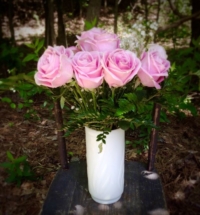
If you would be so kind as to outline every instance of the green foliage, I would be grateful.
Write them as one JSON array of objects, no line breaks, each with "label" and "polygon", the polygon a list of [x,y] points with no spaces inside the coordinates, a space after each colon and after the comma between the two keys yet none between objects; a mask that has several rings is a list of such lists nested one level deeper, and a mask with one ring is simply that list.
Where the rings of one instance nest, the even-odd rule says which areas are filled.
[{"label": "green foliage", "polygon": [[37,95],[37,94],[46,93],[45,88],[40,87],[35,84],[34,81],[33,76],[33,72],[26,74],[20,74],[3,79],[1,79],[0,88],[0,93],[6,92],[11,90],[13,93],[17,94],[17,95],[20,99],[15,100],[15,101],[10,98],[7,96],[3,96],[1,97],[1,101],[9,104],[11,108],[16,109],[26,109],[26,112],[24,116],[26,118],[30,118],[30,116],[36,116],[36,113],[33,107],[33,97]]},{"label": "green foliage", "polygon": [[85,30],[89,30],[96,26],[97,22],[97,19],[96,16],[92,22],[88,22],[86,19],[85,23]]},{"label": "green foliage", "polygon": [[[173,50],[169,53],[169,57],[172,63],[172,67],[169,74],[169,77],[165,80],[162,92],[162,97],[160,100],[165,107],[166,105],[168,112],[175,113],[181,117],[185,115],[185,110],[189,110],[194,117],[198,113],[192,102],[190,98],[190,93],[195,92],[200,90],[200,78],[199,74],[200,62],[200,57],[198,48],[195,46],[193,47],[187,48],[179,50]],[[199,42],[198,45],[199,48]]]},{"label": "green foliage", "polygon": [[80,6],[84,8],[88,7],[88,0],[78,0]]},{"label": "green foliage", "polygon": [[[0,58],[1,72],[3,72],[6,74],[0,74],[6,76],[10,74],[11,75],[16,75],[17,73],[18,72],[22,70],[22,69],[25,65],[22,61],[24,55],[19,47],[14,46],[7,41],[7,42],[5,41],[4,43],[0,44]],[[8,74],[7,73],[8,71]]]},{"label": "green foliage", "polygon": [[99,153],[101,153],[103,149],[103,144],[106,144],[106,135],[110,134],[109,133],[108,131],[103,131],[102,133],[98,135],[96,141],[99,141],[101,143],[98,145],[99,151]]},{"label": "green foliage", "polygon": [[[177,26],[169,28],[165,31],[158,32],[158,35],[159,39],[168,43],[172,41],[173,43],[173,47],[184,46],[188,43],[188,38],[190,38],[191,34],[191,26],[189,22],[185,22]],[[159,23],[160,27],[165,26],[169,26],[180,21],[180,15],[179,15],[172,10],[165,10],[166,7],[170,7],[168,1],[166,1],[161,4],[161,13],[162,15],[160,17],[162,21]],[[191,12],[191,7],[188,5],[191,5],[191,1],[187,0],[181,1],[183,0],[177,0],[172,2],[173,5],[176,10],[177,11],[184,17],[190,16],[192,11]],[[164,12],[166,11],[167,13]]]},{"label": "green foliage", "polygon": [[104,131],[102,133],[97,136],[97,141],[100,141],[104,143],[105,145],[106,141],[106,135],[110,134],[108,133],[110,132]]},{"label": "green foliage", "polygon": [[23,62],[27,62],[32,61],[32,60],[37,62],[39,58],[39,53],[42,49],[44,46],[44,42],[43,38],[42,40],[40,40],[37,38],[34,42],[29,44],[25,44],[28,48],[32,49],[31,53],[28,54],[28,56],[27,54],[23,60]]},{"label": "green foliage", "polygon": [[150,127],[142,126],[140,128],[135,130],[136,135],[137,134],[133,141],[126,141],[126,145],[131,145],[132,147],[137,149],[137,154],[141,154],[143,152],[148,150],[149,143],[150,137],[151,128]]},{"label": "green foliage", "polygon": [[62,95],[60,99],[60,104],[62,110],[64,108],[65,100],[65,99]]},{"label": "green foliage", "polygon": [[35,178],[30,166],[27,160],[27,157],[25,156],[21,156],[15,159],[11,153],[12,152],[7,151],[7,159],[9,160],[8,162],[0,163],[0,167],[4,167],[8,174],[6,181],[10,183],[15,183],[19,186],[24,180],[34,180]]},{"label": "green foliage", "polygon": [[[96,130],[101,131],[110,131],[119,127],[125,130],[129,128],[133,129],[137,128],[141,126],[154,127],[154,125],[151,118],[151,114],[153,106],[153,101],[146,102],[148,97],[151,101],[151,95],[157,93],[157,91],[152,91],[147,88],[139,87],[134,89],[131,83],[125,87],[129,88],[130,93],[125,93],[123,88],[109,88],[104,82],[104,87],[95,90],[95,95],[95,99],[92,95],[94,92],[88,91],[80,91],[81,102],[79,103],[77,102],[80,98],[76,98],[73,94],[76,88],[73,83],[65,88],[66,96],[66,101],[69,102],[69,106],[65,106],[64,114],[66,113],[67,120],[64,124],[67,131],[66,136],[70,135],[75,129],[82,127],[87,126]],[[102,137],[106,137],[103,134]],[[103,144],[105,142],[102,140]]]},{"label": "green foliage", "polygon": [[[26,113],[24,114],[24,118],[37,117],[36,111],[34,110],[33,105],[33,97],[39,94],[44,94],[49,95],[50,92],[44,87],[40,87],[35,84],[34,77],[35,71],[27,71],[28,66],[26,65],[28,64],[34,64],[34,69],[36,66],[36,62],[38,61],[39,57],[40,51],[43,51],[44,44],[44,40],[42,40],[36,39],[33,43],[25,44],[30,51],[28,51],[28,53],[25,57],[21,55],[21,51],[20,49],[15,47],[11,48],[9,53],[15,52],[16,56],[22,56],[24,57],[20,59],[21,65],[23,65],[23,69],[26,66],[26,71],[23,73],[16,74],[15,72],[10,72],[9,77],[1,79],[0,84],[0,93],[11,91],[16,94],[21,98],[16,101],[12,101],[12,99],[7,96],[5,97],[1,97],[1,101],[9,104],[11,108],[16,109],[16,108],[21,109],[26,109]],[[15,71],[15,68],[10,70],[11,71]],[[12,63],[9,68],[12,68]],[[6,55],[7,57],[7,51],[5,56],[4,52],[5,57]],[[11,50],[13,49],[14,51]]]}]

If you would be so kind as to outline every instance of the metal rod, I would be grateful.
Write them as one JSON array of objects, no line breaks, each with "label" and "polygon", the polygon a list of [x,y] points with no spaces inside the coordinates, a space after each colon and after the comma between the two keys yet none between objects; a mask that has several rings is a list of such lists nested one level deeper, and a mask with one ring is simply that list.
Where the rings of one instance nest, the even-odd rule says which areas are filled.
[{"label": "metal rod", "polygon": [[57,133],[58,142],[59,150],[61,165],[63,169],[68,169],[69,167],[67,157],[66,141],[65,140],[63,128],[63,122],[62,111],[60,106],[60,102],[58,98],[54,103],[55,113],[55,119],[56,123]]},{"label": "metal rod", "polygon": [[[154,169],[155,160],[157,149],[158,130],[156,128],[152,128],[151,132],[151,136],[149,145],[148,162],[148,171],[153,171]],[[156,127],[159,126],[160,117],[160,113],[161,107],[159,104],[155,103],[153,109],[153,120],[154,124]]]},{"label": "metal rod", "polygon": [[[61,165],[63,169],[67,169],[69,168],[67,156],[66,142],[65,140],[63,128],[63,121],[62,112],[59,99],[56,99],[54,102],[54,112],[56,124],[57,132],[57,138],[59,149],[58,148],[60,159]],[[46,46],[50,45],[52,46],[56,44],[55,38],[54,27],[54,20],[53,16],[54,12],[53,4],[53,0],[43,0],[45,12],[45,32]],[[56,88],[54,91],[56,92]]]}]

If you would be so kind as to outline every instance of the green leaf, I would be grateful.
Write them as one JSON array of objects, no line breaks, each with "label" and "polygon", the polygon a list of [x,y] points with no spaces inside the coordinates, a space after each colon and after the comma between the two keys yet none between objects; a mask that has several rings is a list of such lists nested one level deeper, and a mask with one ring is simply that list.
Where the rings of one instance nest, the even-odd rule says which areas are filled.
[{"label": "green leaf", "polygon": [[65,104],[65,97],[61,96],[60,100],[60,104],[62,110],[63,109]]},{"label": "green leaf", "polygon": [[23,108],[23,104],[21,103],[18,104],[18,109],[22,109]]},{"label": "green leaf", "polygon": [[133,143],[129,140],[126,140],[125,143],[127,145],[129,145]]},{"label": "green leaf", "polygon": [[125,115],[124,114],[129,112],[131,111],[135,111],[135,106],[134,104],[129,102],[128,100],[124,99],[120,99],[119,102],[119,107],[116,111],[116,114],[114,115],[119,116]]},{"label": "green leaf", "polygon": [[141,90],[138,86],[137,91],[135,91],[135,93],[137,97],[137,101],[142,101],[145,97],[146,99],[147,94],[146,96],[146,91],[145,90],[141,88]]},{"label": "green leaf", "polygon": [[23,169],[21,169],[22,167],[21,168],[17,168],[17,173],[18,177],[23,175]]},{"label": "green leaf", "polygon": [[40,41],[35,51],[35,52],[37,55],[40,50],[44,45],[44,40],[40,40]]},{"label": "green leaf", "polygon": [[89,30],[96,26],[97,20],[96,16],[92,22],[85,21],[85,30]]},{"label": "green leaf", "polygon": [[11,99],[7,97],[4,97],[0,99],[4,102],[11,103],[13,101]]},{"label": "green leaf", "polygon": [[7,151],[7,157],[10,161],[14,161],[14,158],[10,151]]},{"label": "green leaf", "polygon": [[197,114],[197,110],[195,106],[191,103],[181,103],[179,106],[179,108],[185,110],[189,110],[192,114],[194,116],[198,115]]},{"label": "green leaf", "polygon": [[200,61],[200,53],[196,52],[195,51],[194,58],[197,62]]},{"label": "green leaf", "polygon": [[175,62],[171,65],[170,70],[172,72],[176,69],[176,65]]},{"label": "green leaf", "polygon": [[98,145],[99,151],[98,153],[101,153],[103,150],[103,143],[101,143]]},{"label": "green leaf", "polygon": [[27,156],[22,156],[17,158],[13,161],[16,163],[20,163],[24,162],[27,158]]},{"label": "green leaf", "polygon": [[196,71],[198,72],[192,73],[191,74],[191,75],[195,75],[199,77],[200,79],[200,70]]},{"label": "green leaf", "polygon": [[44,101],[43,106],[44,108],[47,104],[47,101]]},{"label": "green leaf", "polygon": [[20,86],[18,86],[19,89],[25,91],[31,90],[31,89],[35,86],[29,83],[21,83]]},{"label": "green leaf", "polygon": [[167,114],[163,111],[161,109],[160,118],[160,122],[165,122],[169,123],[170,122],[168,118],[167,119]]},{"label": "green leaf", "polygon": [[10,168],[12,164],[13,163],[5,162],[4,163],[0,163],[0,167],[6,168]]},{"label": "green leaf", "polygon": [[28,54],[23,60],[22,62],[27,62],[32,60],[38,57],[34,54]]},{"label": "green leaf", "polygon": [[72,157],[74,154],[73,152],[68,152],[68,155]]},{"label": "green leaf", "polygon": [[35,41],[35,47],[37,47],[39,41],[38,37]]},{"label": "green leaf", "polygon": [[36,48],[35,47],[34,44],[30,43],[29,45],[28,43],[24,45],[26,45],[26,46],[32,49]]},{"label": "green leaf", "polygon": [[11,182],[16,182],[17,180],[16,175],[17,174],[13,173],[11,174],[10,174],[8,178],[7,177],[6,182],[13,183]]},{"label": "green leaf", "polygon": [[10,105],[11,108],[15,109],[16,108],[16,104],[12,103]]},{"label": "green leaf", "polygon": [[130,122],[124,121],[119,121],[119,127],[124,130],[127,130],[130,126]]},{"label": "green leaf", "polygon": [[125,94],[125,97],[131,102],[137,102],[137,95],[134,93],[127,93],[129,94]]}]

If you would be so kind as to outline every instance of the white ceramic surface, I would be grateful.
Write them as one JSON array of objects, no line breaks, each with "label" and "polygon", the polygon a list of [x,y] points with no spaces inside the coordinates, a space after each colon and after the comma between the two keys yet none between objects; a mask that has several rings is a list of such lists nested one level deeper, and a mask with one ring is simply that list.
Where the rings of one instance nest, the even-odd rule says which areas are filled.
[{"label": "white ceramic surface", "polygon": [[103,150],[100,154],[98,145],[102,142],[97,142],[96,139],[98,134],[103,132],[96,131],[85,126],[86,140],[86,147],[87,167],[88,181],[89,191],[93,199],[97,202],[103,204],[110,204],[115,202],[119,200],[123,192],[124,188],[124,166],[125,144],[125,131],[121,129],[117,129],[112,131],[107,135],[106,140],[106,144],[103,144]]}]

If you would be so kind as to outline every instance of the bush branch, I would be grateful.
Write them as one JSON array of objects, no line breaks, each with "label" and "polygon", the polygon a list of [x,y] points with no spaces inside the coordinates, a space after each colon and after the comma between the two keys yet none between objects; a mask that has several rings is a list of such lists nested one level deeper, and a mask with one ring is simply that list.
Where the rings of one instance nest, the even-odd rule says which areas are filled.
[{"label": "bush branch", "polygon": [[177,10],[171,0],[168,0],[169,5],[174,14],[180,17],[181,18],[185,18],[188,16],[181,14],[178,10],[178,8]]},{"label": "bush branch", "polygon": [[199,16],[200,16],[200,11],[199,11],[195,13],[190,16],[188,16],[179,20],[178,21],[171,24],[163,27],[159,27],[157,31],[155,32],[158,33],[165,31],[169,29],[178,27],[179,26],[185,22],[189,21],[190,20]]}]

